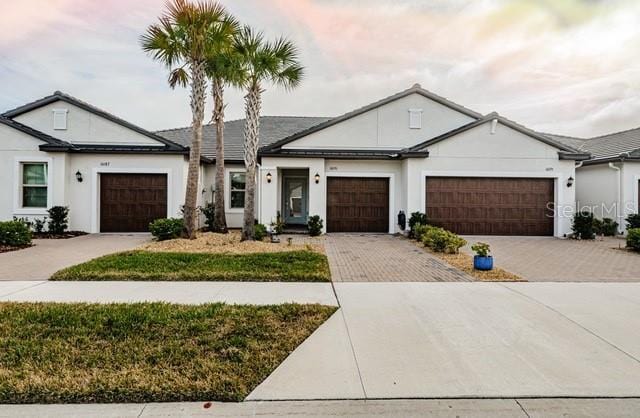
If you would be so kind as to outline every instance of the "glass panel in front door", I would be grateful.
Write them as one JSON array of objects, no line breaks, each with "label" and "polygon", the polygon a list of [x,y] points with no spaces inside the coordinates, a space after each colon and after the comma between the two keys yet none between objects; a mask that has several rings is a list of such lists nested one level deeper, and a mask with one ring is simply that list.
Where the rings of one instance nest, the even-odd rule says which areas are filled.
[{"label": "glass panel in front door", "polygon": [[303,200],[303,185],[298,182],[291,182],[290,186],[289,195],[289,209],[290,211],[289,216],[293,218],[298,218],[304,216]]}]

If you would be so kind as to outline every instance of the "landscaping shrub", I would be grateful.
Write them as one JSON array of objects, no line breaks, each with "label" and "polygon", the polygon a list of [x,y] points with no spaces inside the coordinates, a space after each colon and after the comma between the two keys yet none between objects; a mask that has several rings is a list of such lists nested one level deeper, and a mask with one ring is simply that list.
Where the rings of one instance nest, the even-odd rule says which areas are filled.
[{"label": "landscaping shrub", "polygon": [[22,221],[15,220],[11,221],[0,222],[0,245],[12,246],[18,247],[23,246],[27,246],[31,244],[32,234],[30,228]]},{"label": "landscaping shrub", "polygon": [[34,232],[40,234],[44,232],[44,230],[47,220],[46,216],[44,219],[36,218],[33,221],[33,228]]},{"label": "landscaping shrub", "polygon": [[308,220],[308,229],[310,236],[317,236],[321,235],[323,227],[323,221],[318,214],[313,216],[310,216]]},{"label": "landscaping shrub", "polygon": [[409,237],[417,239],[415,233],[415,227],[418,225],[427,225],[428,223],[426,214],[419,212],[413,212],[409,219]]},{"label": "landscaping shrub", "polygon": [[52,234],[64,234],[68,226],[68,220],[69,208],[64,206],[53,206],[48,210],[49,216],[48,227],[48,231]]},{"label": "landscaping shrub", "polygon": [[432,226],[420,224],[418,224],[414,226],[414,228],[413,232],[414,238],[418,241],[422,241],[422,239],[424,235],[430,228],[434,228]]},{"label": "landscaping shrub", "polygon": [[583,239],[594,239],[595,235],[593,225],[594,227],[594,217],[592,213],[585,211],[575,213],[573,221],[572,228],[576,238]]},{"label": "landscaping shrub", "polygon": [[204,206],[199,208],[200,212],[204,215],[205,219],[206,230],[209,231],[213,231],[213,228],[215,216],[215,208],[213,204],[212,203],[208,203]]},{"label": "landscaping shrub", "polygon": [[625,219],[627,224],[627,230],[640,228],[640,214],[633,214],[631,215],[630,215]]},{"label": "landscaping shrub", "polygon": [[282,219],[281,212],[277,211],[276,221],[271,223],[272,231],[277,234],[282,234],[284,230],[285,224],[284,220]]},{"label": "landscaping shrub", "polygon": [[424,245],[436,252],[444,252],[452,254],[457,254],[460,248],[468,243],[461,237],[451,232],[439,227],[429,227],[423,236],[422,240]]},{"label": "landscaping shrub", "polygon": [[628,230],[627,233],[626,243],[627,247],[635,251],[640,251],[640,228],[634,228]]},{"label": "landscaping shrub", "polygon": [[258,241],[262,241],[267,235],[267,229],[265,225],[259,223],[254,226],[254,240]]},{"label": "landscaping shrub", "polygon": [[183,220],[180,218],[164,218],[162,219],[158,219],[154,221],[149,224],[149,230],[154,237],[159,241],[174,239],[178,238],[181,234],[183,229]]},{"label": "landscaping shrub", "polygon": [[473,244],[471,248],[478,256],[482,257],[486,257],[489,255],[490,251],[490,245],[486,243],[480,242],[476,242],[478,243]]},{"label": "landscaping shrub", "polygon": [[618,223],[614,221],[610,218],[603,218],[602,220],[594,218],[593,225],[594,233],[598,235],[613,236],[617,235],[617,231]]}]

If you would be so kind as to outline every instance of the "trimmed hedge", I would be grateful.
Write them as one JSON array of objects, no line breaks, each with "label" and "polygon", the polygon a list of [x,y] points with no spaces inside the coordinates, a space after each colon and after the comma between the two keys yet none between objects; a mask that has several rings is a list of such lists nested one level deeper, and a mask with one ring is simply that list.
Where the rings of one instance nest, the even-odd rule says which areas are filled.
[{"label": "trimmed hedge", "polygon": [[28,225],[21,221],[14,220],[12,221],[0,222],[0,245],[15,247],[27,246],[31,245],[32,233]]},{"label": "trimmed hedge", "polygon": [[419,225],[427,226],[428,222],[426,214],[419,212],[413,212],[409,219],[409,237],[411,238],[420,239],[416,235],[415,228]]},{"label": "trimmed hedge", "polygon": [[428,226],[422,237],[423,244],[436,252],[444,252],[452,254],[457,254],[460,248],[467,244],[466,240],[456,234],[439,227]]},{"label": "trimmed hedge", "polygon": [[184,227],[183,219],[179,218],[170,218],[166,219],[158,219],[154,221],[149,224],[149,230],[154,237],[159,241],[174,239],[180,237]]},{"label": "trimmed hedge", "polygon": [[627,233],[626,243],[627,247],[635,251],[640,251],[640,228],[634,228],[628,230]]},{"label": "trimmed hedge", "polygon": [[640,214],[633,214],[628,216],[625,220],[627,224],[627,230],[640,228]]},{"label": "trimmed hedge", "polygon": [[594,225],[594,216],[591,212],[583,211],[575,214],[572,225],[572,229],[576,238],[590,240],[595,238]]}]

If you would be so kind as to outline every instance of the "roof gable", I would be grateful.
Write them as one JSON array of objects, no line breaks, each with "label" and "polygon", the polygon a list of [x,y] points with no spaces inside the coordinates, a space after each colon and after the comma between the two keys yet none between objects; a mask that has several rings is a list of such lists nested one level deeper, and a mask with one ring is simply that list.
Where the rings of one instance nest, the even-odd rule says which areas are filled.
[{"label": "roof gable", "polygon": [[0,124],[4,125],[17,130],[43,142],[47,145],[54,147],[64,148],[67,149],[72,146],[68,142],[62,141],[30,127],[8,118],[0,116]]},{"label": "roof gable", "polygon": [[476,121],[470,123],[439,136],[432,138],[414,146],[409,149],[410,152],[427,152],[429,147],[480,126],[493,121],[506,126],[520,133],[557,149],[560,158],[565,159],[571,159],[584,160],[591,156],[587,153],[551,138],[536,132],[504,117],[495,112],[493,112]]},{"label": "roof gable", "polygon": [[310,128],[293,134],[283,139],[263,148],[262,151],[268,152],[272,152],[307,136],[324,130],[363,115],[387,105],[413,95],[418,95],[442,106],[474,120],[480,119],[482,115],[474,111],[452,102],[445,98],[422,88],[419,84],[416,84],[408,89],[385,98],[360,108],[337,117],[328,120]]},{"label": "roof gable", "polygon": [[69,104],[124,128],[128,129],[151,140],[168,151],[185,151],[184,147],[124,120],[114,115],[60,91],[56,91],[51,95],[6,112],[2,115],[6,118],[13,119],[18,118],[29,113],[58,102],[63,102]]}]

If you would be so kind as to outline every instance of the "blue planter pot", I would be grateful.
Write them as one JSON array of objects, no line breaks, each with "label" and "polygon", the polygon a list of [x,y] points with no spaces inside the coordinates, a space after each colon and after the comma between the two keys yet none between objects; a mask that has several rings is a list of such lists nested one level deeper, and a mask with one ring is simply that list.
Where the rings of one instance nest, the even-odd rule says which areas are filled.
[{"label": "blue planter pot", "polygon": [[485,257],[476,255],[475,257],[474,255],[474,269],[479,270],[485,271],[492,270],[493,268],[493,257],[491,256],[487,256]]}]

